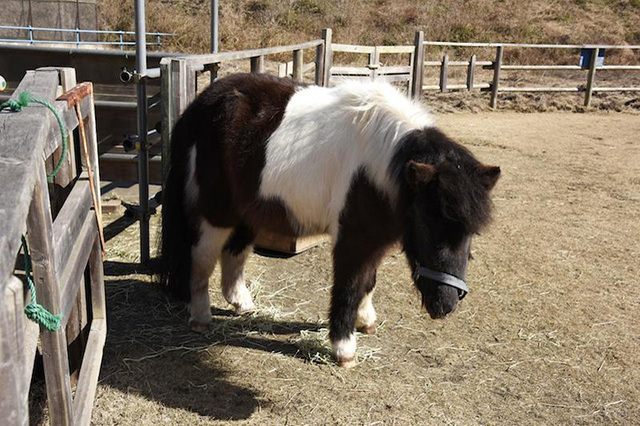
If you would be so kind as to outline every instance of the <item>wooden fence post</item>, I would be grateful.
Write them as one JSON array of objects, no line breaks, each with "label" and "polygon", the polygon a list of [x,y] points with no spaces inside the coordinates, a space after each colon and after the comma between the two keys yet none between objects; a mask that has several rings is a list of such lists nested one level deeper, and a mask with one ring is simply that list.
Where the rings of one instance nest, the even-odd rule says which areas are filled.
[{"label": "wooden fence post", "polygon": [[448,65],[448,53],[443,56],[441,67],[440,80],[440,91],[442,92],[446,92],[448,91],[447,87]]},{"label": "wooden fence post", "polygon": [[315,84],[318,86],[322,86],[324,77],[323,74],[324,69],[325,49],[325,44],[323,43],[316,47],[315,71]]},{"label": "wooden fence post", "polygon": [[304,66],[303,57],[303,52],[302,48],[297,50],[294,50],[293,55],[293,67],[292,76],[294,81],[301,82],[303,81],[303,64]]},{"label": "wooden fence post", "polygon": [[328,87],[330,83],[331,71],[333,58],[332,43],[332,31],[329,27],[323,30],[322,35],[324,42],[324,47],[323,74],[323,79],[322,86]]},{"label": "wooden fence post", "polygon": [[0,418],[7,425],[27,426],[29,422],[28,409],[28,394],[29,386],[27,373],[32,367],[33,361],[25,364],[23,360],[23,351],[25,344],[25,324],[23,293],[23,283],[12,275],[6,284],[2,283],[4,291],[0,293],[0,319],[2,326],[0,330],[0,353],[2,357],[2,363],[0,363],[0,377],[3,387],[0,391]]},{"label": "wooden fence post", "polygon": [[467,80],[466,82],[467,86],[467,90],[471,91],[474,87],[474,77],[476,62],[476,56],[474,53],[470,58],[467,73]]},{"label": "wooden fence post", "polygon": [[163,187],[167,177],[170,154],[170,138],[173,126],[175,122],[173,110],[174,111],[172,91],[172,77],[171,66],[172,60],[168,58],[163,58],[160,63],[161,79],[161,112],[162,116],[161,127],[161,147],[162,177]]},{"label": "wooden fence post", "polygon": [[[38,168],[35,187],[27,221],[29,247],[32,260],[34,279],[40,304],[54,314],[60,313],[60,287],[54,267],[55,262],[50,261],[55,258],[53,245],[52,226],[45,166],[42,162]],[[59,425],[69,425],[72,421],[72,401],[66,337],[63,329],[53,332],[47,330],[41,327],[40,339],[41,338],[49,412],[52,424]]]},{"label": "wooden fence post", "polygon": [[503,46],[501,45],[497,47],[496,54],[496,58],[493,65],[494,69],[493,81],[491,87],[492,91],[491,95],[490,108],[495,109],[497,105],[497,99],[499,87],[500,73],[502,64],[503,52]]},{"label": "wooden fence post", "polygon": [[599,48],[591,48],[591,54],[588,73],[586,90],[584,104],[587,107],[589,107],[591,102],[593,86],[595,79],[597,59],[599,52]]},{"label": "wooden fence post", "polygon": [[424,68],[424,33],[421,31],[416,31],[414,40],[415,48],[413,56],[413,62],[411,82],[411,97],[419,101],[422,97],[422,92]]},{"label": "wooden fence post", "polygon": [[264,55],[254,57],[250,58],[251,64],[251,73],[255,74],[264,73]]}]

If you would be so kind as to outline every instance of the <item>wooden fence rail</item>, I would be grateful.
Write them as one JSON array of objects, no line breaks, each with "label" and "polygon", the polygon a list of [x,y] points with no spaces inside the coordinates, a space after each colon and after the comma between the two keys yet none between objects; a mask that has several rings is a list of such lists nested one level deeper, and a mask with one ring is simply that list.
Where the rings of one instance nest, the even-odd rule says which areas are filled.
[{"label": "wooden fence rail", "polygon": [[[85,83],[75,86],[75,70],[46,68],[28,72],[13,95],[27,91],[37,98],[50,102],[61,116],[70,134],[82,123],[87,139],[86,150],[75,151],[73,137],[69,141],[71,155],[52,183],[47,182],[47,171],[60,153],[61,136],[59,126],[49,110],[40,106],[29,106],[19,113],[0,112],[0,236],[0,369],[0,419],[4,424],[25,425],[29,423],[27,400],[34,359],[39,339],[43,357],[50,422],[54,425],[89,425],[106,333],[106,318],[101,246],[97,223],[101,207],[91,201],[91,191],[100,192],[95,114],[92,85]],[[23,284],[16,276],[16,259],[20,250],[20,238],[26,234],[31,256],[38,302],[52,313],[61,315],[63,327],[59,331],[51,332],[26,319],[23,311],[30,294],[23,298]],[[84,343],[80,348],[68,345],[74,341]],[[74,372],[79,366],[77,379]],[[74,392],[72,385],[77,380]]]},{"label": "wooden fence rail", "polygon": [[[438,85],[422,85],[420,90],[414,91],[414,97],[418,98],[421,91],[436,90],[444,92],[451,90],[472,90],[477,89],[491,91],[490,106],[494,109],[497,105],[499,92],[584,92],[584,106],[590,106],[592,94],[596,92],[635,92],[640,91],[640,87],[599,87],[595,86],[596,71],[640,71],[640,65],[625,65],[621,64],[609,65],[598,64],[598,55],[603,49],[612,50],[619,49],[640,50],[640,45],[564,45],[542,44],[506,43],[477,43],[422,41],[423,48],[430,46],[478,48],[495,48],[495,59],[491,61],[477,61],[474,54],[468,61],[448,61],[448,55],[444,55],[442,61],[424,61],[422,69],[418,71],[424,74],[424,67],[440,67],[440,77]],[[587,71],[585,85],[570,87],[539,86],[531,87],[501,87],[501,77],[502,71],[517,71]],[[559,49],[579,51],[583,54],[588,51],[589,66],[548,64],[539,65],[517,64],[503,64],[504,49]],[[467,84],[461,85],[451,85],[447,84],[448,69],[452,66],[467,66]],[[473,84],[477,67],[493,71],[493,78],[491,83]]]}]

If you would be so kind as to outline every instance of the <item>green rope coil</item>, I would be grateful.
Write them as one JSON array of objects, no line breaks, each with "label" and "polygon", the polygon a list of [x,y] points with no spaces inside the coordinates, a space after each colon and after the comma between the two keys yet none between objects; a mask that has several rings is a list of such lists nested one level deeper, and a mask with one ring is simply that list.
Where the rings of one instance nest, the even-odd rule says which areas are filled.
[{"label": "green rope coil", "polygon": [[19,112],[31,103],[36,103],[44,106],[50,110],[54,115],[57,121],[61,131],[62,143],[62,151],[59,159],[51,173],[47,174],[47,179],[51,180],[55,177],[62,167],[68,148],[68,136],[65,125],[58,111],[49,103],[43,100],[37,99],[32,97],[31,93],[25,91],[25,92],[20,93],[17,99],[11,99],[5,102],[0,105],[0,111],[7,108],[13,112]]},{"label": "green rope coil", "polygon": [[25,237],[22,235],[22,244],[25,266],[25,274],[28,286],[31,293],[30,303],[25,306],[24,312],[29,319],[41,325],[50,331],[56,331],[60,329],[61,325],[61,315],[55,315],[48,311],[41,305],[37,303],[36,294],[36,288],[32,278],[31,269],[31,259]]}]

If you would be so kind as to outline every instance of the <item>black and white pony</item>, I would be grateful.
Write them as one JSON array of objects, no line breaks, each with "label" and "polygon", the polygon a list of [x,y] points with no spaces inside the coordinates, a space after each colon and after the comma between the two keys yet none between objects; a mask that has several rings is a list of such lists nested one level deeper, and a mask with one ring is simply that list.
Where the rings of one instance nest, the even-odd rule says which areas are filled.
[{"label": "black and white pony", "polygon": [[372,303],[377,268],[388,247],[401,240],[424,306],[433,318],[441,318],[454,311],[460,298],[468,291],[465,284],[471,237],[489,222],[492,205],[489,194],[500,174],[500,168],[482,165],[469,151],[434,128],[431,116],[388,84],[347,82],[332,88],[299,85],[290,80],[261,75],[239,74],[219,80],[208,88],[188,107],[172,131],[171,166],[163,198],[162,244],[163,281],[174,294],[189,302],[191,329],[203,333],[212,320],[207,284],[217,262],[221,261],[223,295],[239,315],[255,308],[242,272],[257,231],[263,229],[296,236],[328,232],[333,238],[333,284],[330,313],[330,335],[334,356],[340,365],[353,365],[356,348],[355,329],[374,332],[376,316]]}]

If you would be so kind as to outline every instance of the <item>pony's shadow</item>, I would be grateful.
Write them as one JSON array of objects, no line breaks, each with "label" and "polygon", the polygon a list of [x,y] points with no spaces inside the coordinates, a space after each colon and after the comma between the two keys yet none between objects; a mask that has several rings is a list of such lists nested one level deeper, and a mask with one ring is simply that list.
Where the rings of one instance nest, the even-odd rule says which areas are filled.
[{"label": "pony's shadow", "polygon": [[303,330],[319,330],[323,324],[278,320],[258,314],[238,317],[229,310],[212,308],[213,321],[208,333],[198,334],[191,332],[187,324],[188,313],[184,305],[171,300],[159,286],[125,275],[139,273],[139,268],[131,264],[105,263],[105,276],[112,279],[106,281],[108,320],[108,333],[104,351],[100,383],[130,394],[134,392],[159,402],[166,406],[188,410],[214,419],[225,420],[240,420],[249,418],[257,408],[259,391],[236,385],[229,380],[230,370],[216,355],[216,348],[231,346],[278,353],[298,358],[299,347],[287,340],[287,335],[296,334]]}]

